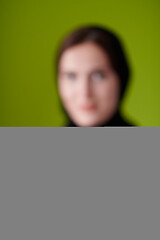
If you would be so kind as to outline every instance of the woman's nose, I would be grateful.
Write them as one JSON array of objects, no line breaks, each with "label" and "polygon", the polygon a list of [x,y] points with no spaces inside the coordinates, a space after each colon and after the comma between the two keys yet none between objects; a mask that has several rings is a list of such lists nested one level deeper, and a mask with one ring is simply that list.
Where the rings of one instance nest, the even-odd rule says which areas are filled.
[{"label": "woman's nose", "polygon": [[80,92],[81,96],[86,97],[84,98],[88,98],[92,96],[92,90],[91,81],[90,83],[89,79],[86,78],[82,80],[80,86]]}]

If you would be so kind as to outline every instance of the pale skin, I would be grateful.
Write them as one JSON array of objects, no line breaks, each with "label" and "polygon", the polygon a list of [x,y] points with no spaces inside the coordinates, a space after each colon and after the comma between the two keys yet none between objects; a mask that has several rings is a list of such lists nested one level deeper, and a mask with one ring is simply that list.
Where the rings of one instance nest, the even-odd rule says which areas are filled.
[{"label": "pale skin", "polygon": [[102,124],[110,120],[116,111],[119,103],[120,93],[120,83],[119,78],[117,74],[111,65],[109,58],[100,46],[92,42],[85,42],[69,48],[65,50],[61,57],[59,64],[58,77],[58,86],[61,99],[65,109],[70,117],[77,126],[88,127],[97,126]]}]

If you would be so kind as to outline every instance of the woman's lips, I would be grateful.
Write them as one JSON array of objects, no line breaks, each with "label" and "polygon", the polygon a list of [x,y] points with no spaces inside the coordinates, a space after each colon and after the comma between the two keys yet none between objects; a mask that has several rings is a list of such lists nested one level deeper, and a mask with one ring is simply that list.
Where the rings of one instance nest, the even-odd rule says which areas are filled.
[{"label": "woman's lips", "polygon": [[96,105],[81,105],[80,108],[81,110],[86,111],[92,111],[96,109]]}]

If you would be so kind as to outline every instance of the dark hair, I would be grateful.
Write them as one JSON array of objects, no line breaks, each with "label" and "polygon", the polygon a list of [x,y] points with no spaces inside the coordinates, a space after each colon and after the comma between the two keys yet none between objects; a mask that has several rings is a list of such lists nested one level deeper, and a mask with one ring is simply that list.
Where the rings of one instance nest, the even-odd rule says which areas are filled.
[{"label": "dark hair", "polygon": [[121,99],[124,93],[129,79],[130,73],[130,71],[128,63],[121,44],[120,41],[116,35],[112,32],[102,27],[96,26],[86,26],[75,30],[66,37],[61,44],[60,48],[59,49],[57,57],[57,72],[58,70],[59,62],[62,55],[64,51],[71,47],[84,42],[90,41],[95,43],[101,47],[109,57],[111,62],[112,66],[117,73],[120,79],[121,89]]}]

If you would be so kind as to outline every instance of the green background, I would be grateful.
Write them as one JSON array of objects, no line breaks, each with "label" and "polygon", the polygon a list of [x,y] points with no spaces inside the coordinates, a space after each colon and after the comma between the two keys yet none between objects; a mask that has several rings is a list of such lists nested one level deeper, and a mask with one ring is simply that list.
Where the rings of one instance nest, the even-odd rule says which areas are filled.
[{"label": "green background", "polygon": [[131,84],[130,84],[122,105],[122,113],[129,119],[133,121],[139,126],[160,126],[160,96],[159,92],[160,84],[160,21],[160,0],[100,0],[96,1],[90,0],[83,0],[79,1],[71,0],[29,0],[25,1],[19,0],[0,0],[0,52],[0,126],[62,126],[66,124],[66,119],[60,107],[60,103],[56,89],[55,68],[54,59],[59,41],[71,30],[85,24],[101,24],[115,31],[121,38],[125,47],[132,70]]}]

